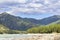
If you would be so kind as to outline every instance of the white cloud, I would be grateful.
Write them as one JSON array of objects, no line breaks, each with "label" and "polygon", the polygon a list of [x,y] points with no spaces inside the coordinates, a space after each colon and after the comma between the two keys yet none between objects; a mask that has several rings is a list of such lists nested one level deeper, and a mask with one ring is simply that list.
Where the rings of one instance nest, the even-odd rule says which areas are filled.
[{"label": "white cloud", "polygon": [[14,1],[21,3],[26,3],[28,1],[26,0],[17,0],[19,1],[15,0]]},{"label": "white cloud", "polygon": [[[18,1],[17,0],[2,0],[0,1],[0,4],[2,4],[3,5],[3,7],[1,8],[1,11],[3,9],[5,11],[13,13],[12,12],[39,12],[39,13],[55,13],[56,15],[58,13],[60,14],[59,10],[60,11],[60,0],[18,0]],[[6,5],[3,5],[2,3],[9,2],[13,4],[15,1],[16,3],[21,3],[17,5],[17,6],[14,4],[15,6],[11,6],[11,4],[8,3],[9,5],[6,4]],[[38,2],[41,2],[41,3],[38,3]],[[5,8],[5,6],[8,8]],[[43,4],[41,4],[42,2]],[[43,1],[44,1],[44,4]],[[1,6],[1,5],[0,6]],[[9,9],[9,10],[8,10]]]},{"label": "white cloud", "polygon": [[22,3],[26,3],[28,1],[26,0],[0,0],[0,3],[9,2],[15,2]]},{"label": "white cloud", "polygon": [[49,0],[45,0],[44,3],[45,4],[49,4]]},{"label": "white cloud", "polygon": [[31,7],[37,8],[36,7],[38,8],[44,6],[42,4],[32,3],[27,4]]}]

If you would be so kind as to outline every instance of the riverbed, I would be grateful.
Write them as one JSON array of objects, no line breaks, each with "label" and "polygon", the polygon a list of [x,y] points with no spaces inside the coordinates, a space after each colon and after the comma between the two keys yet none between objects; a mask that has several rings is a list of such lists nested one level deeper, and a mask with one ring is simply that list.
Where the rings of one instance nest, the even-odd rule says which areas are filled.
[{"label": "riverbed", "polygon": [[60,40],[60,34],[0,34],[0,40]]}]

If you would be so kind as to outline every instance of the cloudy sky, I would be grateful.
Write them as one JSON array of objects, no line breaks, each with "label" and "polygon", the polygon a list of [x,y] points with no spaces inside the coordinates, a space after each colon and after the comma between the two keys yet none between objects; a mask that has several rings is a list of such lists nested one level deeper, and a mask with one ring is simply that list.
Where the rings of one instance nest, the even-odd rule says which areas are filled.
[{"label": "cloudy sky", "polygon": [[0,0],[0,13],[7,12],[10,14],[18,16],[30,18],[34,18],[39,19],[47,17],[54,15],[60,15],[60,0]]}]

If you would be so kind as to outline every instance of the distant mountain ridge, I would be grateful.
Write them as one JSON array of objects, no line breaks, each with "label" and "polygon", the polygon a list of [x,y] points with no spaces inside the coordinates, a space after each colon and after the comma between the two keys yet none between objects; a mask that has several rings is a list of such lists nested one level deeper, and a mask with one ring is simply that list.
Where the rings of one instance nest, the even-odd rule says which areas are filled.
[{"label": "distant mountain ridge", "polygon": [[38,21],[34,19],[23,18],[14,16],[7,13],[3,13],[1,14],[0,15],[0,24],[2,24],[11,29],[16,30],[27,30],[27,29],[37,25],[39,24],[35,21]]},{"label": "distant mountain ridge", "polygon": [[10,29],[15,30],[20,30],[24,31],[30,28],[35,27],[42,25],[47,25],[57,21],[60,20],[60,15],[56,15],[46,18],[39,20],[34,19],[30,18],[24,18],[11,15],[5,12],[1,14],[0,15],[0,24],[3,24],[4,25]]},{"label": "distant mountain ridge", "polygon": [[57,21],[60,20],[60,15],[55,15],[47,18],[45,18],[41,20],[40,21],[41,24],[46,25]]}]

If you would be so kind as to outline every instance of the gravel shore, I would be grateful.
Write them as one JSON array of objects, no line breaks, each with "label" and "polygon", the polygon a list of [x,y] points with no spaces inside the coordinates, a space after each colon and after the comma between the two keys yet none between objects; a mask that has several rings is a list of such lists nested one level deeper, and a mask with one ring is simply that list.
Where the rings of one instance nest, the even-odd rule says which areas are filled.
[{"label": "gravel shore", "polygon": [[[7,37],[0,37],[0,40],[60,40],[60,34],[25,34],[23,35],[17,35],[19,36],[16,35],[12,37],[12,35],[9,37],[5,36]],[[2,35],[1,34],[1,36],[2,36]],[[22,37],[21,38],[21,36],[22,36]]]}]

